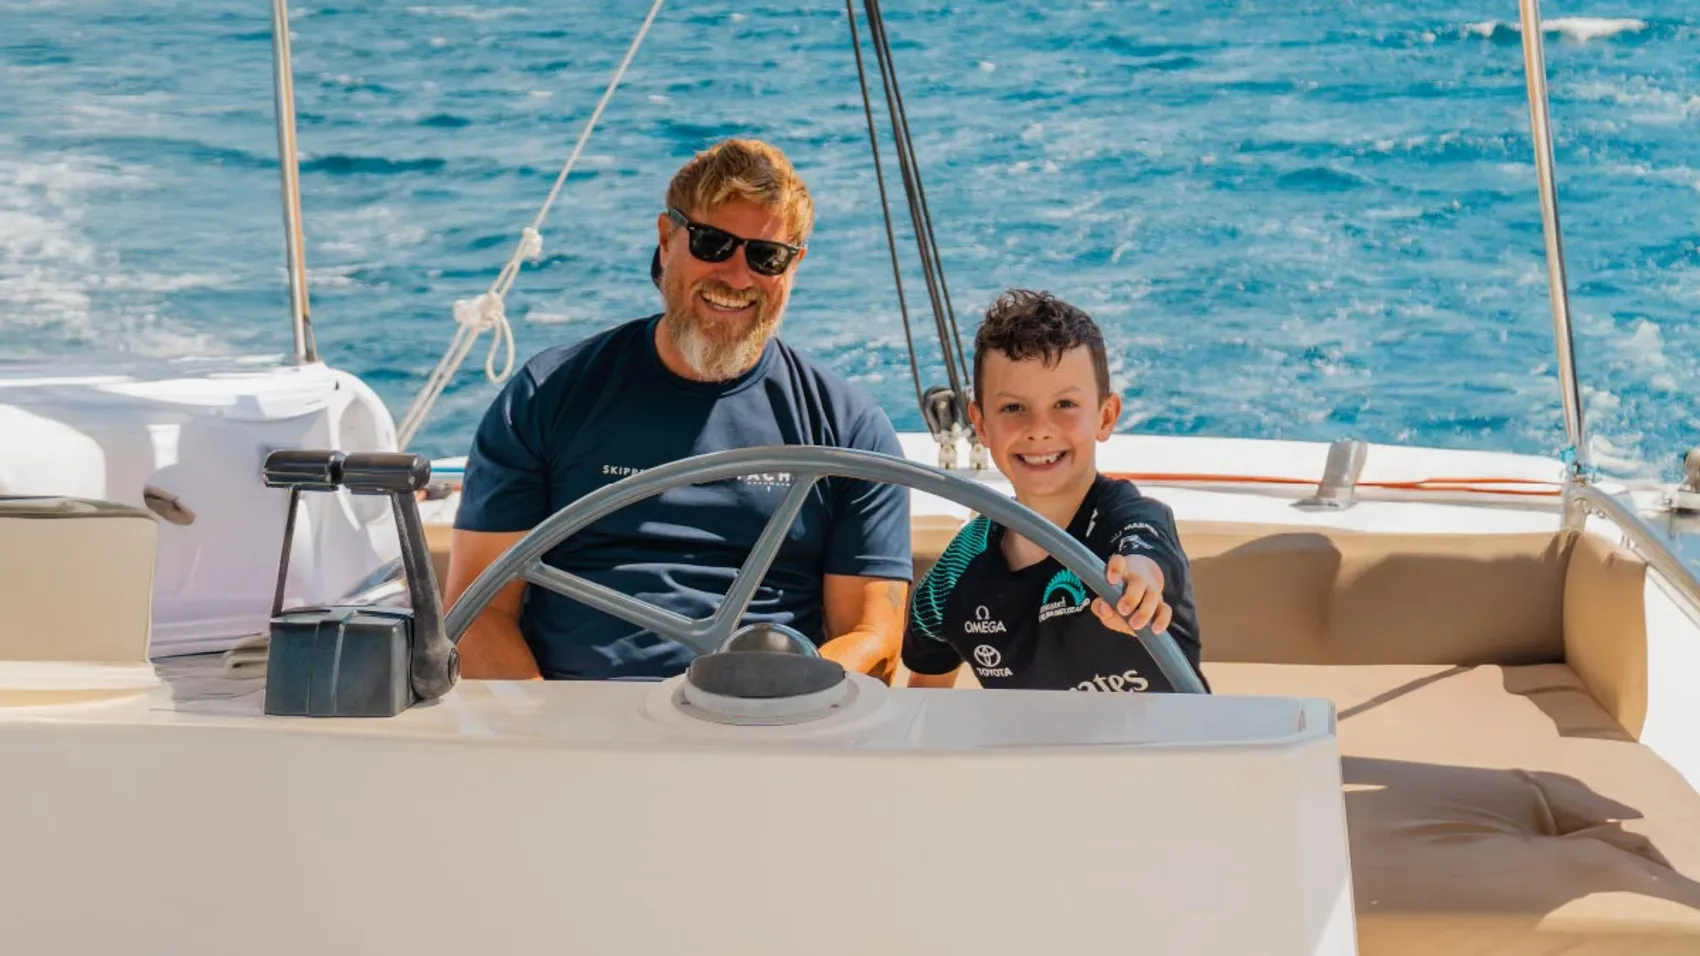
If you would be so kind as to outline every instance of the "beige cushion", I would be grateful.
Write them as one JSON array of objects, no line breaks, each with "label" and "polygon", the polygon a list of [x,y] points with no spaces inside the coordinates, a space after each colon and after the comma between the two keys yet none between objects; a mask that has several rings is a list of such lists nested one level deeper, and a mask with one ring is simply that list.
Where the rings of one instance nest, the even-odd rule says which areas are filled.
[{"label": "beige cushion", "polygon": [[1376,534],[1326,529],[1183,520],[1178,527],[1192,570],[1205,660],[1305,664],[1533,663],[1563,660],[1563,589],[1569,538],[1561,534],[1470,535],[1462,534]]},{"label": "beige cushion", "polygon": [[911,518],[911,539],[914,574],[913,580],[918,583],[930,570],[964,524],[961,520],[946,515],[916,515]]},{"label": "beige cushion", "polygon": [[148,511],[109,503],[71,498],[0,498],[0,636],[0,661],[54,661],[146,664],[151,623],[157,523]]},{"label": "beige cushion", "polygon": [[1648,687],[1648,660],[1645,614],[1646,561],[1591,534],[1578,539],[1567,570],[1564,597],[1564,632],[1565,660],[1606,712],[1638,739],[1646,718]]},{"label": "beige cushion", "polygon": [[1674,770],[1635,740],[1595,703],[1578,677],[1562,664],[1523,667],[1411,665],[1338,667],[1213,663],[1205,667],[1217,693],[1327,696],[1337,704],[1361,951],[1366,956],[1444,953],[1535,954],[1700,953],[1700,798]]}]

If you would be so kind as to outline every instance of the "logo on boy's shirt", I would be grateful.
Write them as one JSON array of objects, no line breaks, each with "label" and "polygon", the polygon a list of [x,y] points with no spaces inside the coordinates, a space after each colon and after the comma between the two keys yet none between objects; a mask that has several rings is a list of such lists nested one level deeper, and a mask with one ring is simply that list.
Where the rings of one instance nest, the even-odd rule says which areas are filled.
[{"label": "logo on boy's shirt", "polygon": [[1088,592],[1082,581],[1071,570],[1063,569],[1053,576],[1047,584],[1038,618],[1041,623],[1055,617],[1078,613],[1085,608],[1088,602]]},{"label": "logo on boy's shirt", "polygon": [[1147,523],[1137,522],[1123,527],[1111,538],[1111,547],[1114,552],[1125,555],[1135,551],[1155,551],[1155,546],[1139,533],[1143,532],[1152,539],[1160,538],[1155,528]]},{"label": "logo on boy's shirt", "polygon": [[964,622],[963,626],[965,633],[974,634],[1007,633],[1007,629],[1003,621],[991,619],[987,606],[981,604],[976,610],[974,619]]},{"label": "logo on boy's shirt", "polygon": [[980,644],[972,651],[976,666],[973,668],[979,677],[1010,677],[1013,673],[1010,667],[1001,666],[1001,653],[997,648],[987,644]]},{"label": "logo on boy's shirt", "polygon": [[1150,681],[1131,668],[1119,674],[1095,675],[1092,679],[1079,682],[1072,690],[1095,692],[1144,692],[1150,687]]}]

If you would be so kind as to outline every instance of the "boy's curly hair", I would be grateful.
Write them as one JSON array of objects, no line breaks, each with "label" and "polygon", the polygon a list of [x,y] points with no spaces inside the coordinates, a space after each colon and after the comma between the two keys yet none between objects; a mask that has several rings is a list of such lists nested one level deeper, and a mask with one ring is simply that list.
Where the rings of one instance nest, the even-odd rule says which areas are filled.
[{"label": "boy's curly hair", "polygon": [[1056,364],[1067,350],[1084,345],[1090,351],[1100,402],[1110,396],[1110,381],[1106,350],[1101,330],[1086,312],[1043,291],[1011,289],[1002,294],[988,310],[976,336],[973,375],[975,402],[980,403],[980,384],[987,352],[993,349],[1015,362],[1039,357],[1048,366]]}]

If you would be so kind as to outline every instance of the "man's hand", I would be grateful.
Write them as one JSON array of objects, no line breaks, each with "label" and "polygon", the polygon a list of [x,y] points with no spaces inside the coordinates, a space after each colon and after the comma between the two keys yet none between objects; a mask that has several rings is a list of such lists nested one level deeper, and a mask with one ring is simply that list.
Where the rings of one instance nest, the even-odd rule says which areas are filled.
[{"label": "man's hand", "polygon": [[832,638],[819,648],[822,656],[840,663],[846,670],[868,674],[889,684],[895,674],[906,614],[909,585],[907,581],[828,574],[823,580],[823,613],[827,632]]},{"label": "man's hand", "polygon": [[1114,611],[1102,598],[1094,598],[1093,610],[1106,627],[1131,636],[1141,627],[1149,624],[1154,634],[1166,631],[1172,616],[1172,609],[1163,599],[1164,576],[1160,566],[1150,559],[1142,556],[1127,556],[1116,554],[1107,561],[1106,576],[1111,585],[1127,584]]},{"label": "man's hand", "polygon": [[[509,680],[542,680],[539,667],[521,632],[518,621],[525,582],[517,581],[503,588],[472,623],[459,643],[462,676],[471,679]],[[443,604],[448,610],[474,580],[509,547],[523,537],[523,533],[491,533],[454,530]]]}]

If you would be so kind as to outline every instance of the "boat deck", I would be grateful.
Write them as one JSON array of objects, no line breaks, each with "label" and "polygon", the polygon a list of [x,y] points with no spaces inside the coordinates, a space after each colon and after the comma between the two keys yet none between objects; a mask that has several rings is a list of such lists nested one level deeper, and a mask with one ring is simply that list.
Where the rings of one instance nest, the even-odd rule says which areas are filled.
[{"label": "boat deck", "polygon": [[1338,666],[1214,663],[1206,669],[1216,691],[1229,694],[1289,694],[1330,698],[1336,704],[1361,953],[1369,956],[1441,953],[1700,954],[1700,797],[1681,775],[1608,715],[1573,671],[1563,663],[1517,666],[1390,665]]}]

